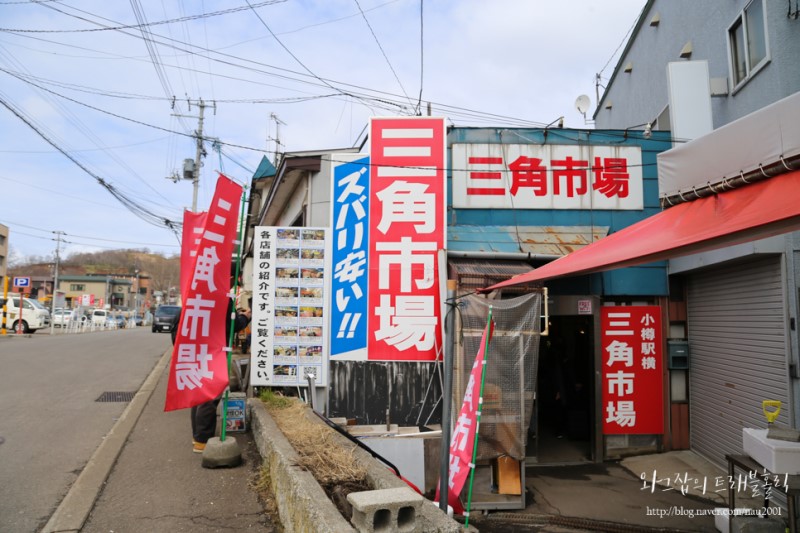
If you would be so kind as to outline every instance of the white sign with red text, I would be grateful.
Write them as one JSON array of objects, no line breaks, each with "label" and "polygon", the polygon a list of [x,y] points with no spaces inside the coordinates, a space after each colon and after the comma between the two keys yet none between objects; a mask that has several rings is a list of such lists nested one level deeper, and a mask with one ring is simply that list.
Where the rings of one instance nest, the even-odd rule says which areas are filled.
[{"label": "white sign with red text", "polygon": [[452,144],[453,208],[522,209],[639,210],[643,209],[643,193],[641,149],[637,146],[505,144]]},{"label": "white sign with red text", "polygon": [[368,286],[370,317],[369,321],[368,360],[415,361],[434,361],[441,344],[439,269],[447,267],[439,264],[438,252],[445,249],[446,207],[445,167],[446,163],[445,122],[443,118],[406,117],[402,118],[372,118],[370,124],[370,182],[369,186],[370,238],[368,253],[369,275]]}]

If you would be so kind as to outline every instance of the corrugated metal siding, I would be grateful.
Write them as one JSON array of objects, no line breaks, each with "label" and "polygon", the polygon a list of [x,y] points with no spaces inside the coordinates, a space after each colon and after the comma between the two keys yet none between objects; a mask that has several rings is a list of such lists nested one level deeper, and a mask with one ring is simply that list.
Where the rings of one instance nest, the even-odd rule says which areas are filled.
[{"label": "corrugated metal siding", "polygon": [[788,424],[789,401],[785,325],[785,312],[780,257],[771,256],[697,273],[689,277],[688,322],[690,351],[690,444],[692,449],[720,466],[725,465],[725,453],[742,453],[742,427],[767,427],[762,411],[762,399],[780,400],[785,406],[777,422]]}]

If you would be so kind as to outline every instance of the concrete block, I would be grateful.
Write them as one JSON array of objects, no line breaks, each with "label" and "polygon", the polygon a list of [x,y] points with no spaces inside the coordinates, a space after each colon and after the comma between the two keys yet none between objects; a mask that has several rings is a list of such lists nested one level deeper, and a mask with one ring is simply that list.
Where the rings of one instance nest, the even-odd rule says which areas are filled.
[{"label": "concrete block", "polygon": [[730,529],[731,533],[785,533],[786,529],[785,525],[781,520],[773,518],[762,518],[754,516],[732,516],[730,523]]},{"label": "concrete block", "polygon": [[227,435],[225,442],[218,437],[211,438],[207,443],[202,455],[202,466],[205,468],[231,467],[239,466],[242,462],[242,457],[241,450],[235,438]]},{"label": "concrete block", "polygon": [[773,518],[763,518],[755,516],[729,515],[726,508],[717,508],[718,513],[715,516],[715,528],[722,533],[784,533],[787,529],[781,520]]},{"label": "concrete block", "polygon": [[409,488],[405,487],[394,488],[350,493],[347,498],[353,509],[353,515],[351,521],[357,530],[363,533],[400,532],[416,532],[421,524],[416,518],[422,509],[424,498]]}]

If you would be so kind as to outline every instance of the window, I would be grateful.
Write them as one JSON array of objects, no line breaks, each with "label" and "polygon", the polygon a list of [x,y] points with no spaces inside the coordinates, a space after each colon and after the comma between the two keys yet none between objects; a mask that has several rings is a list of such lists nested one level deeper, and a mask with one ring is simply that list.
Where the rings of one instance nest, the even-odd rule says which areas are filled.
[{"label": "window", "polygon": [[71,284],[70,287],[70,291],[85,291],[85,285],[83,284]]},{"label": "window", "polygon": [[766,63],[769,58],[767,48],[763,0],[753,0],[737,18],[728,30],[729,47],[733,87],[736,87],[756,72],[756,70]]}]

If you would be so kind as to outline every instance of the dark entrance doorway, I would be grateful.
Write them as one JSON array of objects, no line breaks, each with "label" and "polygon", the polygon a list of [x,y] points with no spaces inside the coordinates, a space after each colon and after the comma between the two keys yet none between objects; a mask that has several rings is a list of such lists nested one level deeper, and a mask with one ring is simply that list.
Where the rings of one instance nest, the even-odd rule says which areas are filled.
[{"label": "dark entrance doorway", "polygon": [[541,338],[537,376],[537,390],[526,450],[527,464],[559,464],[592,461],[592,446],[594,402],[594,345],[593,316],[575,316],[550,316],[549,336]]}]

